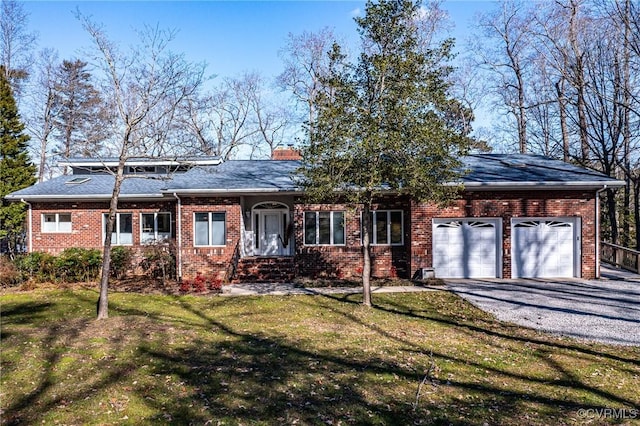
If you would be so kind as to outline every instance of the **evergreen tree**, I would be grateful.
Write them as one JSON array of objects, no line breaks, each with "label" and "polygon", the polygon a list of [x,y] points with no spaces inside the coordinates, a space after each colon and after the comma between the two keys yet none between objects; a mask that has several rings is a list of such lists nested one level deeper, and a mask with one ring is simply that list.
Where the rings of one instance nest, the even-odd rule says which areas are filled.
[{"label": "evergreen tree", "polygon": [[448,79],[451,69],[445,64],[451,57],[452,40],[448,40],[435,47],[427,46],[420,42],[420,20],[424,18],[419,4],[408,0],[383,0],[377,3],[367,2],[365,16],[356,20],[362,40],[362,51],[356,63],[349,63],[337,43],[331,52],[329,76],[326,85],[331,89],[319,97],[317,119],[309,130],[310,142],[303,149],[302,182],[307,192],[314,201],[328,201],[333,198],[361,206],[363,225],[363,304],[371,305],[370,284],[371,263],[370,259],[371,223],[370,212],[376,199],[390,191],[421,201],[443,202],[454,196],[458,188],[441,184],[458,180],[461,166],[459,157],[467,152],[471,141],[467,136],[469,119],[473,114],[450,96]]},{"label": "evergreen tree", "polygon": [[9,203],[3,198],[7,194],[29,186],[35,183],[35,175],[36,169],[30,160],[27,151],[29,136],[23,133],[25,127],[20,119],[15,100],[10,85],[5,76],[4,71],[0,65],[0,199],[0,240],[8,249],[9,254],[13,256],[24,243],[25,221],[25,205],[18,203]]},{"label": "evergreen tree", "polygon": [[60,143],[57,152],[65,158],[80,156],[95,156],[102,150],[102,143],[107,137],[106,129],[107,115],[100,93],[91,82],[91,75],[87,68],[87,63],[80,60],[70,61],[65,59],[60,66],[57,73],[57,82],[54,88],[55,95],[54,106],[55,126],[59,135]]}]

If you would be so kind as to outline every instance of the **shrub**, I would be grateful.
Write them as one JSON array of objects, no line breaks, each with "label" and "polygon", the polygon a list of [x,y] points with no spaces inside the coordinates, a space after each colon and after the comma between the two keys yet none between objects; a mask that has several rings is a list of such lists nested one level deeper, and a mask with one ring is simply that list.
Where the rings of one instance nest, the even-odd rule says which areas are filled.
[{"label": "shrub", "polygon": [[99,250],[95,249],[71,248],[64,250],[60,255],[55,258],[54,263],[56,279],[65,282],[79,282],[88,281],[96,279],[100,271],[101,259],[101,254]]},{"label": "shrub", "polygon": [[16,257],[14,264],[19,272],[21,282],[32,280],[39,282],[43,282],[54,281],[56,276],[54,263],[55,257],[50,254],[42,252],[33,252]]},{"label": "shrub", "polygon": [[133,252],[130,248],[121,246],[116,246],[111,249],[110,274],[113,277],[118,279],[124,277],[131,266],[133,258]]},{"label": "shrub", "polygon": [[170,240],[164,240],[166,241],[155,242],[146,246],[145,247],[142,254],[143,258],[140,266],[152,277],[162,279],[163,284],[169,279],[176,278],[176,252],[174,242]]},{"label": "shrub", "polygon": [[198,273],[193,281],[189,280],[183,280],[179,286],[179,290],[184,293],[192,291],[197,292],[204,292],[208,289],[215,292],[220,293],[222,290],[222,280],[218,278],[209,278],[203,275]]},{"label": "shrub", "polygon": [[4,256],[0,256],[0,287],[11,287],[20,284],[21,280],[20,273],[15,265],[11,260]]},{"label": "shrub", "polygon": [[203,275],[198,274],[194,280],[193,283],[193,287],[194,291],[199,292],[204,292],[206,289],[207,280],[206,279]]}]

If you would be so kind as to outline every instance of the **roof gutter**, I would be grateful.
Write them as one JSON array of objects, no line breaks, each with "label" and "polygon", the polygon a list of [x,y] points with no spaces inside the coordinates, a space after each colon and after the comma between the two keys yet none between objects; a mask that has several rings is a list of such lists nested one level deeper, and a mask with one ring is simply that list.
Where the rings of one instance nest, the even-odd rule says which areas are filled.
[{"label": "roof gutter", "polygon": [[32,250],[32,226],[33,222],[32,217],[32,205],[24,199],[19,200],[24,203],[28,206],[28,217],[27,219],[28,223],[27,228],[28,226],[27,237],[27,247],[28,245],[27,251],[29,254]]},{"label": "roof gutter", "polygon": [[180,282],[182,279],[182,246],[181,211],[181,200],[179,196],[175,193],[172,194],[177,199],[176,218],[176,228],[177,250],[177,257],[176,261],[177,277]]},{"label": "roof gutter", "polygon": [[[26,200],[35,201],[48,201],[53,200],[57,201],[62,200],[67,201],[86,200],[90,201],[97,200],[103,200],[107,201],[111,199],[111,195],[103,194],[75,195],[71,195],[25,195],[19,196],[8,195],[4,198],[11,201],[22,201]],[[139,194],[135,195],[121,195],[118,199],[131,201],[142,200],[162,200],[164,197],[158,194]]]},{"label": "roof gutter", "polygon": [[173,189],[162,192],[166,194],[169,193],[174,194],[179,193],[185,195],[208,195],[223,194],[227,195],[231,194],[236,195],[249,195],[257,193],[276,193],[280,195],[291,195],[302,194],[304,191],[296,190],[284,190],[260,188],[250,188],[241,190],[235,189],[191,189],[177,190]]},{"label": "roof gutter", "polygon": [[463,185],[465,189],[481,190],[482,189],[509,189],[514,190],[521,189],[525,189],[529,190],[537,187],[547,189],[598,189],[604,186],[607,188],[616,188],[624,186],[624,181],[613,180],[611,181],[584,181],[562,182],[457,182],[459,183],[449,182],[442,185],[447,186],[452,186]]},{"label": "roof gutter", "polygon": [[600,220],[600,193],[601,193],[610,188],[606,185],[604,185],[596,191],[595,198],[595,223],[596,233],[595,237],[596,245],[596,256],[595,263],[596,267],[595,276],[597,279],[601,278],[601,236],[600,227],[601,229]]}]

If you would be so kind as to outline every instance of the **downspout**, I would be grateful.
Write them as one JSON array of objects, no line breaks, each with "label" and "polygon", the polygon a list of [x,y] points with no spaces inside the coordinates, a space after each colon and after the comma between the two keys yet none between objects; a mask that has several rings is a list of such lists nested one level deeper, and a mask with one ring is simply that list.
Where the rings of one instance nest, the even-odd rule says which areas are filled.
[{"label": "downspout", "polygon": [[177,255],[177,260],[176,258],[177,266],[177,278],[180,282],[182,279],[182,244],[181,221],[181,200],[175,192],[173,195],[177,201],[176,223]]},{"label": "downspout", "polygon": [[600,237],[600,193],[608,189],[608,185],[605,185],[601,189],[596,190],[595,203],[595,218],[596,234],[595,238],[596,242],[596,257],[595,261],[596,265],[596,273],[595,278],[600,279],[601,278],[600,267],[600,259],[601,257],[600,252],[601,248]]},{"label": "downspout", "polygon": [[32,252],[32,222],[33,224],[32,217],[32,206],[30,203],[23,199],[21,199],[21,202],[25,203],[28,207],[28,222],[27,243],[28,247],[27,251],[28,253]]}]

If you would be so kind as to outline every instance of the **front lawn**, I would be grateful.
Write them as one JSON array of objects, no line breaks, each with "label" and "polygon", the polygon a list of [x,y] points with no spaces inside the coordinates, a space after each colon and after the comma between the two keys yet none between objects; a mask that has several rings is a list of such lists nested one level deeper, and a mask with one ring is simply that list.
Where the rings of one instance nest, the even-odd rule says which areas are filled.
[{"label": "front lawn", "polygon": [[0,398],[1,420],[3,424],[420,424],[495,425],[613,423],[625,416],[628,423],[640,407],[640,348],[608,346],[554,337],[497,321],[448,292],[374,295],[374,309],[361,307],[360,296],[219,297],[170,296],[115,293],[111,295],[110,320],[94,321],[97,293],[92,290],[39,290],[0,295],[2,322]]}]

